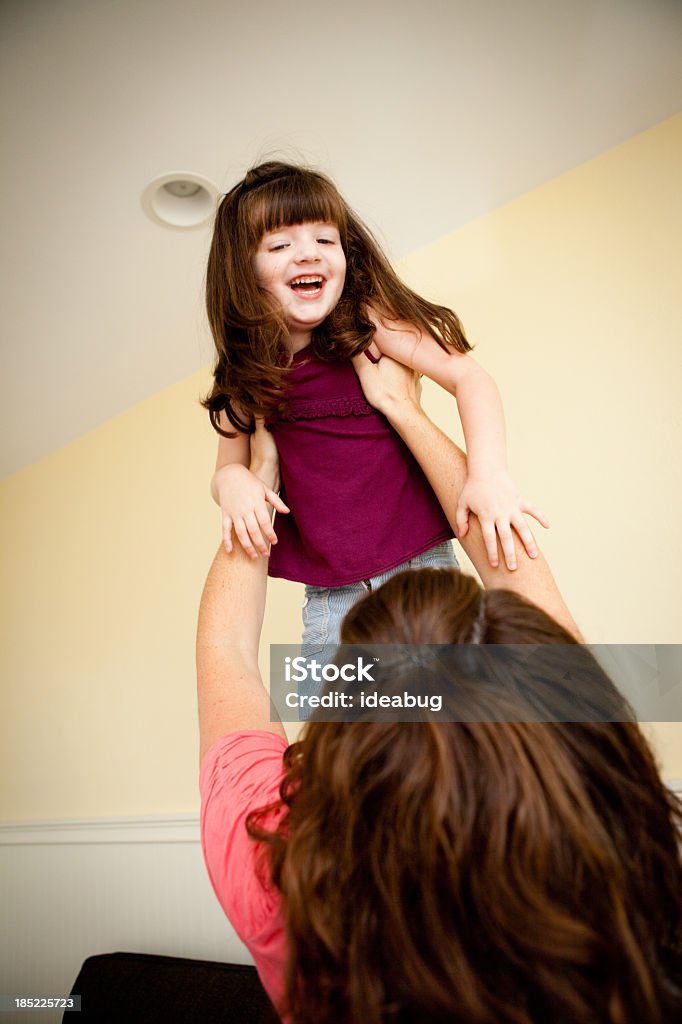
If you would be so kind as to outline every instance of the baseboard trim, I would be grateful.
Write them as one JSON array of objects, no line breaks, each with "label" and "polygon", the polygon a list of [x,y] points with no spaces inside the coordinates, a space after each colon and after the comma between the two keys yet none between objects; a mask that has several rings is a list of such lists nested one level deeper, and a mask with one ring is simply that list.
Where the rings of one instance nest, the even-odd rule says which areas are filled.
[{"label": "baseboard trim", "polygon": [[[96,844],[167,843],[200,843],[199,814],[179,814],[168,816],[151,816],[16,822],[0,823],[0,846],[29,846],[52,845]],[[682,779],[667,780],[667,786],[682,800]]]},{"label": "baseboard trim", "polygon": [[0,823],[0,846],[15,845],[33,846],[48,845],[158,843],[198,843],[200,839],[199,814],[178,814],[167,816],[118,817],[114,818],[11,822]]}]

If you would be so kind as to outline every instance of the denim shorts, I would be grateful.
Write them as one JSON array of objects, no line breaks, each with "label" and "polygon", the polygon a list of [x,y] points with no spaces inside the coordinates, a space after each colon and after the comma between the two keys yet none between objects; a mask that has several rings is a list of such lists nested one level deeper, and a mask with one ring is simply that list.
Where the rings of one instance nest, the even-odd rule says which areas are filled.
[{"label": "denim shorts", "polygon": [[342,621],[348,611],[370,590],[376,589],[393,576],[405,569],[429,567],[434,568],[458,568],[451,541],[445,541],[435,546],[394,568],[363,581],[339,587],[328,588],[306,585],[303,607],[303,624],[304,628],[301,653],[306,657],[312,657],[320,653],[323,646],[340,644],[340,629]]}]

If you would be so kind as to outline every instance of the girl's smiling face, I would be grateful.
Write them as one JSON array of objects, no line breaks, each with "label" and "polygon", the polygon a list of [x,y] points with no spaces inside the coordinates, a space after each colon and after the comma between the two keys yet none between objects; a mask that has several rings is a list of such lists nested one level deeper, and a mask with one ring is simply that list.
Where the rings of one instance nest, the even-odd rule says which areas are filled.
[{"label": "girl's smiling face", "polygon": [[254,267],[259,284],[274,298],[278,306],[282,308],[290,334],[292,352],[298,351],[309,343],[312,330],[324,321],[338,303],[344,287],[346,268],[346,259],[338,229],[334,224],[322,222],[306,222],[299,224],[280,227],[263,235],[254,256]]}]

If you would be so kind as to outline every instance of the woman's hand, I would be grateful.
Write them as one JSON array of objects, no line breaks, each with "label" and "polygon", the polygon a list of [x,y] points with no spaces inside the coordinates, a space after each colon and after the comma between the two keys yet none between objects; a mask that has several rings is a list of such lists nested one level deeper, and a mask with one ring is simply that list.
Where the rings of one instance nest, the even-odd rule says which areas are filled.
[{"label": "woman's hand", "polygon": [[363,313],[375,328],[372,345],[378,350],[384,351],[382,342],[389,343],[395,341],[396,335],[408,341],[410,345],[416,347],[422,334],[421,329],[406,321],[402,321],[391,318],[388,314],[379,312],[380,311],[369,303],[363,306]]},{"label": "woman's hand", "polygon": [[471,511],[479,520],[490,565],[495,568],[499,563],[497,539],[499,538],[507,568],[513,571],[517,566],[512,527],[522,542],[529,556],[534,559],[538,553],[533,535],[523,515],[529,514],[544,527],[549,529],[549,523],[543,513],[520,497],[513,482],[506,472],[501,471],[481,478],[469,475],[460,496],[456,511],[457,536],[461,539],[468,532],[468,519]]},{"label": "woman's hand", "polygon": [[353,358],[353,364],[364,394],[368,402],[389,418],[389,413],[398,405],[409,405],[420,409],[421,384],[419,375],[404,365],[387,357],[383,357],[371,344],[368,350]]},{"label": "woman's hand", "polygon": [[281,513],[288,513],[289,509],[276,493],[279,479],[277,450],[273,438],[262,424],[257,422],[256,430],[251,439],[251,469],[237,463],[227,464],[216,471],[213,482],[215,492],[221,508],[223,543],[228,554],[232,551],[232,533],[233,529],[245,553],[253,559],[269,553],[269,544],[277,544],[277,538],[271,522],[272,507]]}]

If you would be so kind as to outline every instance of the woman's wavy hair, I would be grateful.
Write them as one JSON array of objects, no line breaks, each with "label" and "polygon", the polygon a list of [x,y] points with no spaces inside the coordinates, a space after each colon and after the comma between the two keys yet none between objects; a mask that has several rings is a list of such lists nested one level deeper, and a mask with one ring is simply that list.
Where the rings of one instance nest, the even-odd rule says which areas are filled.
[{"label": "woman's wavy hair", "polygon": [[312,334],[312,352],[321,359],[332,361],[349,358],[369,347],[375,329],[362,308],[369,303],[388,319],[406,321],[434,337],[443,348],[466,352],[471,350],[459,319],[449,308],[426,301],[401,282],[369,230],[345,202],[332,182],[316,170],[271,160],[249,170],[244,179],[223,197],[217,212],[207,268],[206,300],[208,317],[217,350],[213,388],[203,403],[217,432],[228,437],[236,434],[221,427],[221,412],[237,431],[250,432],[254,417],[272,415],[281,407],[290,357],[286,347],[287,328],[281,315],[257,280],[252,259],[264,233],[280,227],[314,220],[336,224],[347,261],[345,287],[336,308]]},{"label": "woman's wavy hair", "polygon": [[[485,652],[485,645],[523,645],[506,651],[502,669],[494,656],[472,660],[474,668],[441,681],[470,720],[445,723],[310,722],[286,754],[281,796],[285,811],[275,832],[267,828],[266,808],[250,816],[248,830],[261,844],[263,872],[281,889],[289,948],[287,995],[292,1020],[298,1024],[657,1024],[682,1020],[682,871],[677,830],[682,822],[681,804],[660,780],[654,758],[628,705],[588,651],[540,610],[509,591],[483,591],[471,578],[448,569],[401,572],[351,610],[343,625],[342,641],[351,644],[482,644],[463,653]],[[504,709],[511,694],[543,714],[523,716],[491,713],[496,698]],[[567,681],[564,656],[530,658],[528,645],[563,645],[573,670]],[[415,662],[407,653],[402,668],[393,665],[393,684],[399,693],[414,680]],[[562,721],[568,687],[574,707],[589,706],[588,721]]]}]

